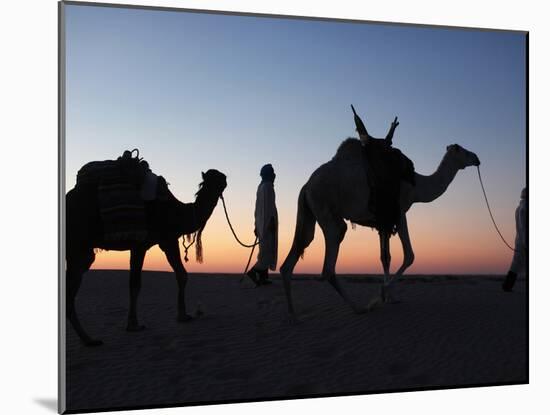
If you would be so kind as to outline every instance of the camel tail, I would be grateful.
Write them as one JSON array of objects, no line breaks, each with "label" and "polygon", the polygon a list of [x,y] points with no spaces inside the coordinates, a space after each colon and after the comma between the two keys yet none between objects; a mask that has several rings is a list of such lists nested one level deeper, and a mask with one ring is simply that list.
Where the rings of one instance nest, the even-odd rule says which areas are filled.
[{"label": "camel tail", "polygon": [[291,273],[299,257],[303,258],[306,249],[312,241],[314,237],[316,219],[308,203],[304,186],[301,190],[299,195],[298,202],[296,226],[293,242],[291,249],[281,268],[281,273]]}]

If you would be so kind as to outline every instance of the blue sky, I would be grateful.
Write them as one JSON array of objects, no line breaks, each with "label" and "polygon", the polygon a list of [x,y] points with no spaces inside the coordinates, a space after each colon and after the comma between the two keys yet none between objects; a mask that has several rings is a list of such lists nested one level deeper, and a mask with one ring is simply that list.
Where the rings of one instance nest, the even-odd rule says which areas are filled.
[{"label": "blue sky", "polygon": [[[283,236],[280,256],[286,249],[284,235],[293,231],[296,199],[300,188],[315,168],[332,157],[342,138],[356,135],[349,105],[353,103],[373,136],[384,136],[394,115],[401,120],[393,143],[413,160],[418,173],[429,174],[436,168],[448,144],[457,143],[479,155],[488,192],[506,237],[513,239],[513,213],[526,180],[525,93],[525,37],[520,33],[467,30],[190,13],[69,5],[67,9],[67,188],[73,187],[77,169],[88,161],[115,158],[125,149],[138,147],[155,172],[166,176],[175,194],[185,201],[192,200],[201,172],[214,167],[228,175],[227,199],[244,235],[250,232],[255,192],[260,165],[271,161],[278,174],[276,186]],[[475,170],[461,172],[446,194],[439,200],[410,214],[411,227],[440,217],[440,224],[457,230],[465,224],[482,233],[488,244],[500,244],[493,234],[484,208]],[[510,253],[500,250],[503,260],[487,270],[502,271]],[[219,212],[212,221],[223,227]],[[450,235],[463,245],[468,239]]]}]

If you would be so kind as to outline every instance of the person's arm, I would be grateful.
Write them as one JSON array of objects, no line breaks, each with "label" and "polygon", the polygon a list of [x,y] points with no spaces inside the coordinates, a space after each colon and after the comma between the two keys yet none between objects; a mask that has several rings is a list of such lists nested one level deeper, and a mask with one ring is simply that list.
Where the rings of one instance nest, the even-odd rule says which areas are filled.
[{"label": "person's arm", "polygon": [[264,216],[264,200],[263,191],[259,185],[256,195],[256,200],[254,218],[255,218],[254,225],[254,233],[259,239],[263,233],[263,223],[261,223]]},{"label": "person's arm", "polygon": [[275,202],[275,195],[274,190],[272,186],[266,186],[264,196],[265,227],[266,231],[270,232],[274,232],[276,227],[275,220],[275,209],[276,211]]}]

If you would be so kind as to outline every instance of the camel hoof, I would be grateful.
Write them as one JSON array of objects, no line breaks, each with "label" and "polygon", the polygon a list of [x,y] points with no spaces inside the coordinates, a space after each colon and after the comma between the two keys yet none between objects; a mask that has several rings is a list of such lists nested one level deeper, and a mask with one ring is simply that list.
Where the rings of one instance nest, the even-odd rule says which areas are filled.
[{"label": "camel hoof", "polygon": [[129,324],[126,329],[126,331],[131,332],[138,332],[142,331],[146,328],[144,325],[134,324]]},{"label": "camel hoof", "polygon": [[90,347],[94,347],[103,345],[103,341],[95,339],[90,339],[85,341],[85,345]]},{"label": "camel hoof", "polygon": [[182,315],[178,316],[177,321],[181,323],[188,322],[194,319],[193,318],[193,317],[187,314]]}]

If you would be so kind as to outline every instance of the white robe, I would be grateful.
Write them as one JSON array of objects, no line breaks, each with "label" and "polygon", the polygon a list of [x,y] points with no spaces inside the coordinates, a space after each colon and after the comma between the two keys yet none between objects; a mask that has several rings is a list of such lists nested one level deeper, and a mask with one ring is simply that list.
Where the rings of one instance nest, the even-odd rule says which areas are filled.
[{"label": "white robe", "polygon": [[510,270],[518,275],[524,275],[526,271],[526,256],[527,252],[526,237],[526,222],[527,208],[526,199],[521,199],[520,203],[515,212],[516,227],[515,250]]},{"label": "white robe", "polygon": [[[255,212],[255,228],[260,242],[257,262],[255,268],[261,270],[269,269],[276,270],[278,251],[278,217],[275,199],[275,195],[273,183],[265,181],[258,186],[256,199]],[[271,231],[268,227],[273,217],[275,225],[275,229]]]}]

